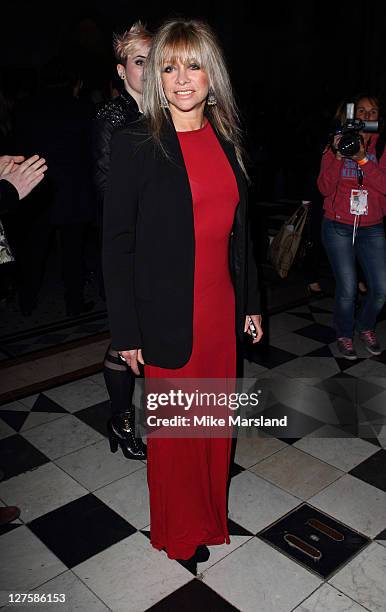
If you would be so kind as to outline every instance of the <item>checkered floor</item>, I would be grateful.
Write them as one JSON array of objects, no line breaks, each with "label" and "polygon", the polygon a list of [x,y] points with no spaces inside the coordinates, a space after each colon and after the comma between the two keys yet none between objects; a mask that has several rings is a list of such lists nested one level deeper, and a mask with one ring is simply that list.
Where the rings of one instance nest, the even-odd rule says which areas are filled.
[{"label": "checkered floor", "polygon": [[[0,603],[4,610],[22,610],[25,606],[9,605],[9,592],[66,593],[66,604],[29,604],[30,608],[42,610],[119,611],[141,612],[149,609],[162,611],[231,610],[270,612],[358,612],[366,610],[384,612],[386,597],[386,428],[383,424],[386,412],[386,354],[370,359],[358,345],[360,359],[353,363],[338,358],[333,340],[331,300],[326,299],[270,317],[270,347],[251,351],[245,366],[246,377],[268,380],[297,385],[295,395],[288,394],[286,406],[292,415],[307,423],[307,431],[280,438],[262,434],[257,438],[238,438],[229,496],[229,524],[232,544],[212,547],[209,561],[198,565],[200,574],[196,578],[182,566],[151,547],[148,540],[149,524],[146,464],[125,459],[120,453],[110,454],[106,437],[106,422],[110,412],[102,376],[98,374],[0,407],[0,456],[5,478],[0,484],[0,502],[21,507],[21,520],[1,528],[0,543]],[[327,515],[355,533],[362,546],[326,577],[267,542],[263,535],[266,528],[295,510],[301,511],[304,504]],[[342,429],[336,417],[352,400],[349,391],[355,385],[355,400],[352,404],[367,425],[355,435]],[[328,396],[329,418],[321,418],[319,402]],[[386,321],[379,322],[379,338],[386,344]]]}]

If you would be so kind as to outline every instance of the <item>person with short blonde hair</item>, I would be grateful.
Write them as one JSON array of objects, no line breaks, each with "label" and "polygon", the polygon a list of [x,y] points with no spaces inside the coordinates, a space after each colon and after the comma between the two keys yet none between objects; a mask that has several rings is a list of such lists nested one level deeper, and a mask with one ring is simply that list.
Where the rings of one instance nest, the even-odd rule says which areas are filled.
[{"label": "person with short blonde hair", "polygon": [[[98,202],[99,220],[101,225],[104,195],[110,163],[111,140],[115,132],[137,121],[141,115],[144,66],[153,35],[138,21],[122,35],[114,35],[114,50],[117,62],[117,72],[123,83],[123,89],[120,95],[106,104],[98,111],[94,126],[94,180]],[[106,354],[104,364],[104,375],[111,402],[112,414],[108,427],[110,432],[111,448],[114,453],[119,445],[126,458],[141,460],[146,458],[146,447],[140,439],[135,439],[133,431],[134,409],[132,402],[135,380],[133,373],[119,357],[116,351],[109,347]],[[103,293],[103,279],[100,277],[101,292]]]},{"label": "person with short blonde hair", "polygon": [[[231,388],[236,374],[236,337],[256,331],[253,342],[259,342],[262,333],[257,276],[247,225],[247,190],[241,155],[240,131],[230,81],[221,49],[210,27],[200,21],[177,19],[164,23],[155,36],[145,69],[145,84],[143,102],[144,118],[114,136],[104,215],[104,272],[112,345],[135,373],[139,373],[138,363],[144,364],[146,383],[152,385],[158,379],[172,379],[177,387],[181,378],[199,382],[199,378],[224,379]],[[195,573],[198,563],[209,559],[208,545],[230,543],[227,523],[227,490],[231,445],[230,430],[217,434],[213,430],[208,437],[192,437],[187,430],[182,437],[148,437],[148,481],[150,496],[151,544]]]},{"label": "person with short blonde hair", "polygon": [[129,30],[127,30],[122,34],[114,34],[113,48],[117,63],[124,65],[128,57],[134,55],[138,47],[143,43],[151,43],[153,35],[139,20],[133,24]]},{"label": "person with short blonde hair", "polygon": [[152,40],[152,35],[139,20],[127,31],[123,35],[114,35],[114,51],[117,63],[117,71],[119,76],[124,82],[124,90],[133,97],[141,111],[143,83],[143,70]]},{"label": "person with short blonde hair", "polygon": [[111,139],[116,130],[126,127],[132,122],[137,120],[142,110],[143,73],[145,63],[150,47],[152,39],[152,35],[139,20],[128,30],[123,35],[114,35],[114,51],[117,62],[116,68],[119,76],[123,82],[123,89],[120,95],[107,103],[98,110],[95,123],[94,136],[95,184],[100,205],[103,200],[109,166]]}]

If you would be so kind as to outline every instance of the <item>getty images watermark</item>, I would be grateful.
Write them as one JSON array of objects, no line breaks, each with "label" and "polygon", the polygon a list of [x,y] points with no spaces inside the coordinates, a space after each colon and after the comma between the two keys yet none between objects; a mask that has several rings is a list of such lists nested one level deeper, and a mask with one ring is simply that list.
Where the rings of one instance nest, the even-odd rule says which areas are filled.
[{"label": "getty images watermark", "polygon": [[[261,437],[267,434],[282,439],[299,439],[310,435],[321,438],[360,437],[376,441],[382,447],[386,447],[386,418],[384,412],[384,380],[375,377],[359,378],[334,378],[334,385],[331,389],[331,380],[276,377],[269,372],[259,378],[219,379],[154,379],[138,380],[135,387],[134,400],[136,420],[136,433],[142,436],[191,438],[189,437]],[[371,407],[367,404],[371,396]]]},{"label": "getty images watermark", "polygon": [[234,428],[287,428],[287,415],[269,416],[263,413],[265,401],[263,388],[256,388],[256,380],[248,387],[246,379],[242,379],[242,386],[239,379],[147,379],[145,383],[140,403],[141,423],[148,437],[228,437],[238,435]]},{"label": "getty images watermark", "polygon": [[[202,392],[197,389],[193,392],[185,392],[180,389],[172,389],[168,392],[150,393],[146,394],[146,408],[149,412],[168,407],[177,407],[184,411],[207,408],[227,408],[232,411],[248,407],[253,409],[259,405],[259,396],[263,392],[260,390],[249,393],[244,392],[240,393],[234,392],[228,394],[224,392],[217,393],[213,392]],[[169,417],[159,417],[153,414],[147,416],[147,424],[151,427],[155,426],[172,427],[181,426],[188,427],[192,424],[198,426],[220,427],[225,425],[232,426],[287,426],[287,415],[280,419],[263,417],[244,417],[240,414],[236,415],[231,413],[227,415],[227,419],[210,414],[193,414],[192,417],[183,416],[179,414]]]}]

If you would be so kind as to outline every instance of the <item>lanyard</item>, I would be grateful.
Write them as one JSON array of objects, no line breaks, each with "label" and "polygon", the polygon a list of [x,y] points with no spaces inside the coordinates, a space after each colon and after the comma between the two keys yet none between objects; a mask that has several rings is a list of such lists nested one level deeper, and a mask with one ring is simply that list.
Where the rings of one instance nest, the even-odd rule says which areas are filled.
[{"label": "lanyard", "polygon": [[[363,186],[363,182],[364,176],[363,171],[360,165],[357,162],[357,179],[359,188],[361,188]],[[366,156],[371,142],[371,139],[369,139],[365,147],[365,148]]]},{"label": "lanyard", "polygon": [[[363,185],[364,175],[363,171],[361,166],[357,163],[357,180],[359,189],[361,190]],[[360,222],[360,215],[355,215],[353,230],[353,234],[352,245],[354,246],[356,236],[357,232]],[[367,143],[365,148],[367,153],[371,140],[370,138]]]},{"label": "lanyard", "polygon": [[354,246],[356,236],[358,227],[359,227],[359,215],[354,215],[353,236],[352,234],[352,246]]},{"label": "lanyard", "polygon": [[357,176],[358,186],[361,188],[363,185],[363,180],[364,176],[362,168],[357,163]]},{"label": "lanyard", "polygon": [[[352,242],[353,247],[354,245],[357,232],[360,222],[360,218],[359,220],[360,215],[355,215],[353,229]],[[358,185],[359,189],[361,189],[363,185],[363,181],[364,177],[363,171],[357,162],[357,177]]]}]

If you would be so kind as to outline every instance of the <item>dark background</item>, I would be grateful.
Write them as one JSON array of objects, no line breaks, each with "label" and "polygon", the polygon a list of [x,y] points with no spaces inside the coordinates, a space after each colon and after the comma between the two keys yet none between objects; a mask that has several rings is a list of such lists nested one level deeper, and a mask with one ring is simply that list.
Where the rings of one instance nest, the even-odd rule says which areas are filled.
[{"label": "dark background", "polygon": [[144,21],[153,29],[166,17],[179,15],[206,19],[217,31],[227,55],[236,84],[246,88],[262,101],[274,94],[280,96],[295,95],[298,88],[302,94],[311,91],[320,94],[335,91],[339,95],[346,92],[347,88],[377,86],[385,73],[384,37],[386,29],[386,14],[385,3],[376,1],[366,3],[330,1],[323,2],[259,3],[242,0],[232,3],[215,0],[168,4],[161,2],[129,2],[125,0],[98,0],[89,3],[81,0],[77,3],[23,2],[4,3],[1,18],[2,66],[13,66],[22,80],[28,70],[36,68],[58,53],[70,54],[79,49],[81,55],[79,61],[86,63],[90,76],[103,71],[110,56],[112,31],[121,31],[137,19]]},{"label": "dark background", "polygon": [[112,33],[123,31],[139,18],[152,30],[168,16],[202,17],[214,27],[224,48],[248,138],[249,151],[253,162],[269,160],[273,174],[277,174],[277,167],[283,167],[285,176],[283,185],[269,179],[269,172],[265,173],[266,181],[257,181],[263,197],[302,197],[299,177],[291,178],[300,162],[306,166],[319,155],[332,116],[338,103],[359,91],[368,90],[386,94],[386,72],[384,46],[386,23],[385,3],[376,1],[367,3],[323,2],[259,3],[241,0],[232,4],[213,0],[168,4],[161,2],[129,2],[125,0],[99,0],[92,2],[63,3],[41,2],[15,2],[7,6],[7,14],[2,15],[0,37],[2,46],[0,60],[2,89],[16,99],[39,88],[42,68],[50,59],[60,56],[77,65],[84,82],[84,92],[102,91],[107,95],[107,86],[114,72],[112,49]]},{"label": "dark background", "polygon": [[[96,202],[92,188],[90,155],[82,155],[78,142],[73,143],[58,101],[52,102],[43,86],[50,68],[67,64],[83,81],[78,107],[84,107],[86,119],[81,124],[90,124],[98,106],[110,99],[112,80],[116,74],[112,46],[113,32],[122,33],[140,18],[152,31],[168,17],[188,17],[206,19],[217,33],[226,55],[246,135],[245,142],[249,157],[248,170],[251,180],[250,215],[257,262],[267,264],[269,242],[303,199],[313,201],[305,242],[311,248],[303,253],[304,270],[281,282],[271,266],[261,266],[271,308],[304,296],[305,284],[318,280],[323,253],[319,243],[322,200],[316,185],[322,151],[331,130],[331,120],[338,105],[360,91],[386,95],[386,72],[384,46],[386,27],[386,2],[300,1],[259,3],[246,0],[237,0],[232,4],[218,0],[204,0],[170,4],[160,1],[103,0],[70,2],[5,0],[0,8],[0,154],[41,154],[48,160],[47,178],[28,199],[28,206],[22,206],[19,214],[5,217],[6,232],[16,256],[16,271],[10,270],[5,297],[12,305],[21,272],[28,280],[39,267],[35,261],[39,255],[41,266],[46,262],[46,294],[58,295],[57,317],[62,316],[61,298],[55,284],[60,275],[60,240],[52,240],[52,231],[62,219],[55,218],[49,192],[55,164],[50,152],[52,148],[68,146],[64,161],[72,164],[65,176],[64,187],[75,185],[74,180],[88,182],[87,198],[78,198],[89,214],[81,247],[87,256],[82,256],[85,282],[94,289],[101,280],[99,261],[99,233]],[[77,199],[64,197],[74,207],[62,206],[72,221],[74,208],[78,210]],[[48,136],[44,146],[40,142],[43,131]]]}]

